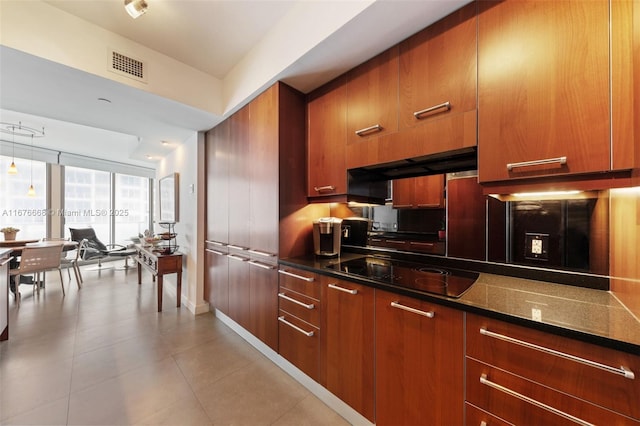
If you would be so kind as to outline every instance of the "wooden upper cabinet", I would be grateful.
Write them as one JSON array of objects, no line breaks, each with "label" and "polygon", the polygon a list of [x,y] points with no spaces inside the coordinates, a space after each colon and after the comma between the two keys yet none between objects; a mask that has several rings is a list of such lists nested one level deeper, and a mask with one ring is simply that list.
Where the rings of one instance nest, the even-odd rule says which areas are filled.
[{"label": "wooden upper cabinet", "polygon": [[640,1],[614,0],[611,2],[612,72],[611,80],[612,90],[612,169],[620,170],[640,167],[640,21]]},{"label": "wooden upper cabinet", "polygon": [[228,239],[229,212],[227,206],[229,195],[228,184],[229,186],[229,165],[226,159],[229,154],[230,145],[229,140],[230,136],[229,131],[229,120],[226,120],[207,132],[205,137],[206,143],[206,153],[207,159],[206,163],[207,189],[207,239],[220,242],[226,243]]},{"label": "wooden upper cabinet", "polygon": [[398,128],[398,46],[396,45],[350,71],[347,75],[347,143],[354,143],[391,133],[396,132]]},{"label": "wooden upper cabinet", "polygon": [[609,1],[605,0],[563,1],[556,2],[529,0],[516,1],[479,1],[478,32],[478,118],[479,182],[488,182],[541,176],[597,172],[610,170],[609,35]]},{"label": "wooden upper cabinet", "polygon": [[476,73],[477,69],[476,38],[476,2],[471,3],[400,43],[399,70],[399,98],[400,130],[422,124],[428,123],[462,113],[476,110]]},{"label": "wooden upper cabinet", "polygon": [[279,196],[278,192],[279,178],[279,119],[278,84],[272,86],[257,97],[248,105],[250,110],[249,133],[249,157],[247,163],[250,180],[249,201],[250,223],[250,247],[255,250],[259,250],[272,254],[278,254],[278,235],[276,231],[279,218]]},{"label": "wooden upper cabinet", "polygon": [[[228,243],[242,247],[248,248],[250,243],[250,196],[251,174],[251,165],[247,158],[249,158],[249,106],[245,106],[229,118],[230,129],[228,166],[229,170],[228,205]],[[218,208],[225,208],[222,204]]]},{"label": "wooden upper cabinet", "polygon": [[307,118],[308,122],[307,131],[307,169],[308,173],[307,188],[308,197],[314,197],[347,194],[347,176],[345,158],[346,134],[346,79],[344,75],[310,94],[307,104]]},{"label": "wooden upper cabinet", "polygon": [[393,208],[444,208],[444,175],[430,175],[410,178],[394,180],[392,183],[393,187]]}]

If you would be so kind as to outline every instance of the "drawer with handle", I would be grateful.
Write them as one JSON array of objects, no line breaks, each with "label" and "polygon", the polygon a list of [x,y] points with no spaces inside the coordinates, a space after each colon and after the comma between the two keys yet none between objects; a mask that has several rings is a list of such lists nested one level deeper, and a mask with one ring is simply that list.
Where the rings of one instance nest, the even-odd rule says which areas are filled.
[{"label": "drawer with handle", "polygon": [[315,273],[288,267],[281,267],[278,269],[279,277],[279,282],[280,288],[285,288],[310,297],[316,300],[320,300],[320,284]]},{"label": "drawer with handle", "polygon": [[301,294],[289,290],[281,287],[278,294],[280,310],[287,312],[288,314],[293,315],[317,327],[320,327],[320,313],[318,301]]},{"label": "drawer with handle", "polygon": [[578,398],[640,420],[640,356],[607,348],[568,338],[471,314],[467,318],[467,356],[477,360]]}]

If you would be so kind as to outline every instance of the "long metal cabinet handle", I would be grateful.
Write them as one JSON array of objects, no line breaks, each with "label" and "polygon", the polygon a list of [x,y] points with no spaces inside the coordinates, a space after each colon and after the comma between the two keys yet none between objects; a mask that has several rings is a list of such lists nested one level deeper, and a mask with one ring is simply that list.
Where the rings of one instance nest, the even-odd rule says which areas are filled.
[{"label": "long metal cabinet handle", "polygon": [[13,257],[8,257],[8,258],[2,261],[2,263],[0,263],[0,267],[4,266],[5,265],[13,259]]},{"label": "long metal cabinet handle", "polygon": [[482,374],[480,378],[480,383],[488,386],[516,398],[552,413],[569,420],[581,425],[588,426],[593,426],[593,424],[555,408],[529,397],[521,394],[508,388],[487,379],[487,374]]},{"label": "long metal cabinet handle", "polygon": [[305,308],[311,310],[315,308],[315,304],[306,304],[286,295],[285,293],[278,293],[278,296],[281,298],[289,301]]},{"label": "long metal cabinet handle", "polygon": [[367,133],[374,131],[380,131],[382,130],[382,126],[378,124],[375,124],[375,125],[361,129],[355,131],[355,134],[359,136],[362,136]]},{"label": "long metal cabinet handle", "polygon": [[516,168],[535,166],[541,165],[558,163],[561,165],[567,164],[567,159],[566,155],[561,157],[552,158],[537,160],[527,161],[523,162],[509,163],[506,166],[507,170],[510,171]]},{"label": "long metal cabinet handle", "polygon": [[348,293],[354,295],[355,295],[359,292],[358,291],[357,289],[348,289],[332,284],[328,284],[328,287],[333,289]]},{"label": "long metal cabinet handle", "polygon": [[205,251],[218,255],[224,255],[227,254],[216,250],[210,249],[205,249]]},{"label": "long metal cabinet handle", "polygon": [[447,111],[451,109],[451,105],[449,101],[418,111],[417,111],[412,114],[416,117],[414,118],[420,119],[422,115],[431,112],[441,109],[446,109]]},{"label": "long metal cabinet handle", "polygon": [[279,268],[278,273],[296,278],[304,281],[311,282],[315,281],[315,278],[311,277],[305,277],[300,275],[294,274],[285,270],[280,269]]},{"label": "long metal cabinet handle", "polygon": [[230,248],[244,251],[248,250],[248,248],[240,246],[230,244],[226,245]]},{"label": "long metal cabinet handle", "polygon": [[254,254],[259,255],[265,257],[273,257],[277,256],[275,254],[259,250],[253,249],[249,249],[248,252]]},{"label": "long metal cabinet handle", "polygon": [[327,185],[327,186],[314,187],[314,190],[317,192],[328,191],[332,191],[336,189],[335,186],[331,185]]},{"label": "long metal cabinet handle", "polygon": [[227,246],[227,244],[225,243],[220,242],[212,240],[205,240],[206,243],[211,244],[218,246]]},{"label": "long metal cabinet handle", "polygon": [[635,374],[630,370],[622,366],[618,368],[603,364],[562,352],[535,344],[517,339],[501,334],[490,331],[483,327],[480,327],[480,334],[532,349],[545,353],[553,355],[599,369],[615,374],[620,375],[628,379],[635,379]]},{"label": "long metal cabinet handle", "polygon": [[269,265],[255,261],[250,260],[248,263],[254,266],[264,269],[272,270],[276,268],[275,266],[271,265]]},{"label": "long metal cabinet handle", "polygon": [[249,261],[249,259],[238,256],[231,254],[227,254],[227,257],[234,260],[245,262]]},{"label": "long metal cabinet handle", "polygon": [[390,306],[413,313],[424,316],[429,318],[433,318],[435,314],[434,313],[433,311],[426,312],[426,311],[419,310],[411,307],[400,304],[399,301],[395,301],[390,303]]},{"label": "long metal cabinet handle", "polygon": [[311,337],[314,336],[314,331],[307,331],[285,320],[284,316],[279,316],[278,319],[281,322],[291,327],[297,331],[307,336],[307,337]]}]

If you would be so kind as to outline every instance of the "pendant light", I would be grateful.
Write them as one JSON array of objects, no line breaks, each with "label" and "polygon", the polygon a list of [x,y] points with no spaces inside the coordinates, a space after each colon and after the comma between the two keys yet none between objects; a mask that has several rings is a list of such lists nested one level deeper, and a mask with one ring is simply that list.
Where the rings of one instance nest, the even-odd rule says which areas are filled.
[{"label": "pendant light", "polygon": [[33,184],[33,135],[31,135],[31,157],[30,161],[31,165],[30,180],[30,185],[27,194],[30,197],[35,197],[36,193]]},{"label": "pendant light", "polygon": [[8,170],[8,174],[12,175],[16,175],[18,172],[17,168],[15,164],[15,127],[12,127],[12,162]]}]

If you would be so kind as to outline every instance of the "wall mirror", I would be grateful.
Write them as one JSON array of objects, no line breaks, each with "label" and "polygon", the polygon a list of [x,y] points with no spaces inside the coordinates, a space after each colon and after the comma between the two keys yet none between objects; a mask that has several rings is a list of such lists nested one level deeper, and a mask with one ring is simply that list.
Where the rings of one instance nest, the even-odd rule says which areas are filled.
[{"label": "wall mirror", "polygon": [[178,187],[178,173],[173,173],[164,177],[159,180],[159,214],[160,222],[178,222],[179,218]]}]

